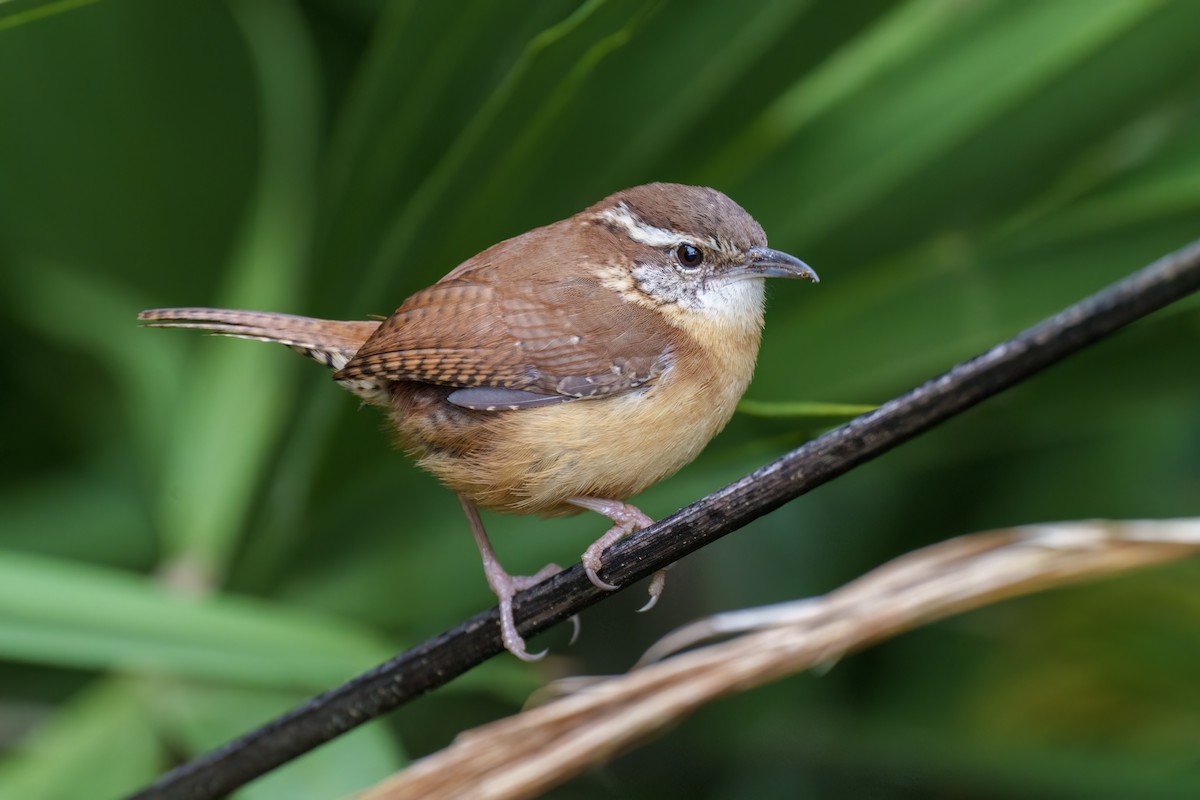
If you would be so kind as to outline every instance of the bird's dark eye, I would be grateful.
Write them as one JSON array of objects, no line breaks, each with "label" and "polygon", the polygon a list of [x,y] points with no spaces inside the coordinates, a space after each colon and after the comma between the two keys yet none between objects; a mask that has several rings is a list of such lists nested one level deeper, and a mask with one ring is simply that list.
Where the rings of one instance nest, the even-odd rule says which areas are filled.
[{"label": "bird's dark eye", "polygon": [[688,243],[682,243],[676,247],[675,252],[676,259],[681,266],[687,269],[696,269],[702,262],[704,257],[702,251],[693,245]]}]

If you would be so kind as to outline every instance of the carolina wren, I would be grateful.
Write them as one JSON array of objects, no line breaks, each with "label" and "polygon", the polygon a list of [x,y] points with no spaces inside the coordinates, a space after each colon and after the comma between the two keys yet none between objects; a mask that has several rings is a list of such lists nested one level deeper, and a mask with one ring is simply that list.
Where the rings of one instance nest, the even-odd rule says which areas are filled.
[{"label": "carolina wren", "polygon": [[400,446],[459,496],[482,556],[488,583],[499,598],[503,643],[516,656],[533,660],[513,622],[513,595],[559,569],[552,564],[533,576],[511,576],[497,563],[476,508],[551,517],[591,510],[609,517],[615,525],[583,553],[589,579],[601,589],[615,589],[599,577],[604,549],[652,520],[625,500],[687,465],[727,423],[752,376],[762,333],[765,277],[819,279],[813,270],[793,256],[769,248],[762,228],[744,209],[715,189],[656,182],[618,192],[574,216],[501,242],[462,263],[435,284],[412,295],[385,321],[332,321],[276,313],[200,308],[144,310],[138,318],[153,327],[197,328],[219,334],[282,343],[335,370],[334,380],[369,404],[387,408]]}]

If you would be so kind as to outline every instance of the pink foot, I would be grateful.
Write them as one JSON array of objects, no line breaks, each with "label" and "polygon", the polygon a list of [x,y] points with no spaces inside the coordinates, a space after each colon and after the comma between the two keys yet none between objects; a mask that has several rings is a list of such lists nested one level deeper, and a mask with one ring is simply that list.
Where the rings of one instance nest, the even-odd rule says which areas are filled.
[{"label": "pink foot", "polygon": [[497,596],[499,604],[502,643],[512,654],[525,661],[537,661],[545,656],[546,650],[533,654],[526,651],[526,643],[517,631],[513,611],[513,598],[516,593],[531,587],[562,570],[557,564],[549,564],[532,576],[510,576],[492,557],[490,561],[485,557],[485,573],[489,586]]},{"label": "pink foot", "polygon": [[[603,580],[597,575],[602,566],[602,553],[611,545],[635,531],[652,525],[654,521],[634,506],[618,501],[586,497],[574,497],[567,499],[569,503],[604,515],[615,523],[612,528],[588,547],[582,555],[582,562],[589,580],[598,588],[608,591],[614,591],[618,587]],[[652,597],[656,598],[662,588],[662,580],[657,580],[657,594],[652,582]]]},{"label": "pink foot", "polygon": [[526,649],[526,643],[517,631],[513,611],[513,597],[518,592],[529,588],[562,570],[558,565],[549,564],[531,576],[514,576],[507,573],[499,563],[487,537],[477,510],[472,502],[460,496],[460,501],[469,521],[482,558],[485,575],[489,586],[498,598],[502,643],[512,654],[525,661],[535,661],[544,657],[546,651],[530,654]]}]

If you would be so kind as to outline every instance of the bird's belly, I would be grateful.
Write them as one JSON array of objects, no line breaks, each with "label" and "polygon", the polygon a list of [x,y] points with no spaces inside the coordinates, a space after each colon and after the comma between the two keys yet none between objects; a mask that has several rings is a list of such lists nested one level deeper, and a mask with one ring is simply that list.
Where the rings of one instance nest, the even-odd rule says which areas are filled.
[{"label": "bird's belly", "polygon": [[444,399],[423,417],[397,407],[396,420],[403,442],[421,464],[450,488],[485,508],[515,513],[533,513],[549,516],[577,513],[580,509],[565,502],[568,497],[583,496],[625,500],[689,464],[728,421],[750,377],[729,379],[716,386],[712,380],[683,381],[669,374],[655,386],[609,398],[573,401],[538,408],[499,412],[447,411]]}]

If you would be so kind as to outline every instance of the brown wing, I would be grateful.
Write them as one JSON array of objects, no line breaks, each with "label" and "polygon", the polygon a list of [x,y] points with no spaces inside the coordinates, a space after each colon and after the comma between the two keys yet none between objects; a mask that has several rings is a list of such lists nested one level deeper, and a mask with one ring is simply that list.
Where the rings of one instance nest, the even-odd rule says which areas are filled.
[{"label": "brown wing", "polygon": [[484,388],[526,393],[528,403],[511,394],[456,392],[452,402],[472,408],[521,407],[561,399],[594,397],[623,391],[653,380],[670,365],[671,349],[667,328],[653,311],[625,301],[590,278],[541,283],[532,288],[494,285],[476,280],[479,273],[447,278],[409,298],[370,338],[337,376],[338,380],[368,377],[423,382],[465,389]]}]

